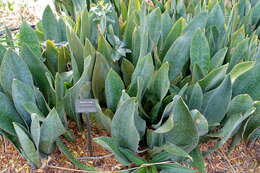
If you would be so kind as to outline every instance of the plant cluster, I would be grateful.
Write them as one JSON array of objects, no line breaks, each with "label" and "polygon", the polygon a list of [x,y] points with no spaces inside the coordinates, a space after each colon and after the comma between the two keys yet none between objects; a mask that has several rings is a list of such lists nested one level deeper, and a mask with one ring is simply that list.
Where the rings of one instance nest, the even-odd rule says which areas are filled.
[{"label": "plant cluster", "polygon": [[[8,42],[9,50],[0,45],[1,66],[0,70],[1,96],[0,128],[3,135],[7,136],[25,157],[39,167],[40,163],[40,154],[50,154],[56,145],[67,155],[71,157],[58,137],[62,135],[73,141],[73,137],[67,126],[67,118],[75,120],[79,129],[82,129],[82,118],[75,112],[74,101],[79,98],[96,98],[99,112],[92,114],[92,118],[102,127],[110,133],[112,137],[101,137],[94,139],[97,143],[114,153],[117,160],[126,166],[136,165],[134,172],[197,172],[178,163],[184,163],[205,172],[203,155],[214,151],[223,145],[231,137],[230,152],[241,140],[254,141],[260,138],[260,67],[259,63],[260,57],[260,2],[256,0],[236,0],[226,5],[224,0],[193,0],[143,1],[139,0],[87,1],[58,1],[54,3],[61,16],[57,18],[49,7],[45,9],[42,19],[37,25],[35,31],[23,22],[16,42]],[[212,138],[219,139],[218,143],[206,153],[200,153],[199,143]],[[79,163],[70,157],[73,162],[83,169],[93,169]],[[145,148],[145,153],[139,154]]]}]

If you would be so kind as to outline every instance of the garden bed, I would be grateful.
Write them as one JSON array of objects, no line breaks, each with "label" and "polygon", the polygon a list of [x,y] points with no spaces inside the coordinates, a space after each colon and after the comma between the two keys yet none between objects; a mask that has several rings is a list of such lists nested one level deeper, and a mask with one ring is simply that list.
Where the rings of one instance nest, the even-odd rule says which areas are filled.
[{"label": "garden bed", "polygon": [[[259,156],[260,152],[260,141],[249,147],[244,143],[240,143],[234,150],[230,155],[226,155],[227,149],[229,143],[227,143],[220,149],[206,157],[206,169],[208,173],[255,173],[260,172],[260,160]],[[16,172],[31,172],[31,167],[27,163],[27,162],[17,151],[10,142],[1,138],[0,141],[1,144],[0,149],[0,163],[2,163],[0,166],[1,173]],[[50,156],[45,160],[42,168],[38,170],[32,171],[35,173],[68,173],[85,172],[80,170],[79,170],[73,165],[69,161],[58,149],[55,153]],[[68,142],[64,140],[69,149],[75,157],[81,157],[88,156],[87,145],[86,131],[78,131],[74,122],[70,122],[70,126],[73,130],[76,140],[75,142]],[[95,166],[100,170],[113,171],[119,170],[125,168],[119,162],[118,163],[112,155],[111,157],[98,160],[85,160],[81,162],[83,163]],[[106,155],[110,153],[100,146],[94,143],[94,155],[98,156],[102,155]],[[107,136],[107,132],[98,128],[94,127],[92,137]],[[216,141],[211,141],[201,145],[201,150],[205,151],[216,143]]]}]

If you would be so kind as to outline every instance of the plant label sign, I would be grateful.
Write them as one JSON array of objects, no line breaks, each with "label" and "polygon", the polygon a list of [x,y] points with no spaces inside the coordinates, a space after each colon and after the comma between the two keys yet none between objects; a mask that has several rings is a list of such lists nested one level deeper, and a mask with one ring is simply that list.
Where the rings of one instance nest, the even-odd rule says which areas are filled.
[{"label": "plant label sign", "polygon": [[78,99],[80,100],[76,100],[76,112],[79,113],[90,113],[99,111],[97,109],[97,100],[95,99]]}]

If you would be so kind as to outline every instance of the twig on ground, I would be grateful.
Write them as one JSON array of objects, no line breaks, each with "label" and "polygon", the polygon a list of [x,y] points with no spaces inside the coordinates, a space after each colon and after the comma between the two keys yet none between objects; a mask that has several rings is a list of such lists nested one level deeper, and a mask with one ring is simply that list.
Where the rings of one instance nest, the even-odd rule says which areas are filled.
[{"label": "twig on ground", "polygon": [[220,152],[222,156],[227,162],[233,173],[236,173],[236,171],[234,167],[233,167],[225,153],[220,149]]}]

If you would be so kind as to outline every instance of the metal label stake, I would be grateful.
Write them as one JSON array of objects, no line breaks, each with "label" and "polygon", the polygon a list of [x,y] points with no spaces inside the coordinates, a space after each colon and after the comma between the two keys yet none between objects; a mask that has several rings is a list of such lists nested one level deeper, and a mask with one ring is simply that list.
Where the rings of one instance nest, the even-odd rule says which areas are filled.
[{"label": "metal label stake", "polygon": [[80,100],[76,100],[76,104],[75,105],[77,114],[78,113],[82,113],[83,117],[85,115],[86,118],[84,123],[87,129],[88,145],[88,150],[90,154],[90,156],[93,156],[93,147],[92,143],[91,128],[89,116],[89,113],[96,112],[98,112],[96,102],[97,104],[97,100],[95,99],[78,99]]}]

